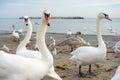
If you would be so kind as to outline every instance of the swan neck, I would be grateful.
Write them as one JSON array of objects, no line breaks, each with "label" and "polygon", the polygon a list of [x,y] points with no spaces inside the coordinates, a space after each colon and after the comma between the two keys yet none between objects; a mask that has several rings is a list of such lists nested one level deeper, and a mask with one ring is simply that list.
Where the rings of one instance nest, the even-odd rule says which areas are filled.
[{"label": "swan neck", "polygon": [[15,31],[15,27],[13,27],[13,31]]},{"label": "swan neck", "polygon": [[13,33],[15,33],[15,29],[13,29]]},{"label": "swan neck", "polygon": [[[36,34],[36,47],[37,45],[37,48],[40,43],[41,42],[45,43],[45,37],[46,29],[47,25],[46,27],[45,22],[42,17],[41,20],[38,30]],[[43,27],[42,28],[42,26],[43,26]],[[39,40],[40,40],[40,41],[39,42]]]},{"label": "swan neck", "polygon": [[37,38],[39,38],[37,40],[39,47],[40,46],[42,45],[39,45],[40,43],[45,45],[43,46],[45,47],[46,46],[45,43],[45,35],[47,27],[47,25],[45,25],[45,22],[42,18],[41,24],[38,30]]},{"label": "swan neck", "polygon": [[105,46],[104,43],[103,39],[102,38],[101,29],[100,25],[101,21],[102,20],[98,18],[97,21],[97,28],[96,29],[97,33],[98,45],[99,46]]},{"label": "swan neck", "polygon": [[18,49],[25,48],[26,48],[27,43],[29,43],[32,33],[32,26],[31,21],[30,23],[27,27],[27,32],[25,37],[18,47]]},{"label": "swan neck", "polygon": [[44,59],[45,57],[48,62],[49,63],[51,63],[51,61],[53,65],[53,59],[53,58],[51,54],[46,45],[45,40],[45,36],[47,28],[47,26],[44,18],[42,16],[41,20],[41,24],[38,30],[38,32],[37,36],[38,34],[37,39],[37,44],[38,48],[41,53]]}]

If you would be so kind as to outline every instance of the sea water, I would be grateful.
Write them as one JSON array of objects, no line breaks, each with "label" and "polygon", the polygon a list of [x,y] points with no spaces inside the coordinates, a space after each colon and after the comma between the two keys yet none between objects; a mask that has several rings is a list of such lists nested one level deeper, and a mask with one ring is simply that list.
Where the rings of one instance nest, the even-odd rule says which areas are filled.
[{"label": "sea water", "polygon": [[[68,30],[71,30],[72,33],[75,33],[79,31],[83,33],[84,34],[96,34],[96,18],[87,18],[83,19],[51,19],[50,27],[47,28],[47,32],[56,33],[67,33]],[[13,18],[0,18],[0,33],[3,32],[12,32],[13,28],[12,29],[12,25],[15,25],[16,27],[16,31],[20,30],[21,28],[24,32],[25,30],[26,32],[27,28],[25,24],[23,19]],[[120,18],[113,18],[112,21],[107,20],[105,19],[101,21],[101,26],[102,34],[105,35],[120,35]],[[36,32],[38,28],[40,23],[40,19],[31,19],[31,20],[33,27],[33,31]]]}]

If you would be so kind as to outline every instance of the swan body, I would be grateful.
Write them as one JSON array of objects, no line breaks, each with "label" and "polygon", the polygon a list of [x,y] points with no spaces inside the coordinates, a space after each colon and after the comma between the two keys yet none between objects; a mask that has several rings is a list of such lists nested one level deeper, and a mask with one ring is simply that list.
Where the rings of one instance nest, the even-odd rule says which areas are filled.
[{"label": "swan body", "polygon": [[40,60],[29,58],[23,57],[21,56],[8,53],[4,52],[5,51],[0,51],[0,80],[39,80],[43,78],[46,74],[47,73],[49,68],[47,64],[47,63],[44,62],[46,61]]},{"label": "swan body", "polygon": [[[24,19],[25,19],[25,23],[28,28],[27,33],[24,39],[19,45],[16,52],[16,55],[24,56],[25,57],[38,59],[38,60],[42,58],[42,56],[40,52],[41,51],[37,51],[29,50],[27,49],[26,46],[29,41],[32,34],[32,26],[31,22],[28,17],[29,16],[25,16]],[[49,76],[56,79],[61,80],[61,79],[58,74],[54,71],[54,66],[52,66],[47,74]]]},{"label": "swan body", "polygon": [[15,26],[13,24],[13,30],[12,34],[13,38],[19,41],[19,32],[18,34],[15,30]]},{"label": "swan body", "polygon": [[[97,62],[101,62],[104,61],[106,54],[105,55],[106,50],[104,49],[98,50],[100,49],[93,47],[88,47],[90,46],[86,47],[88,46],[84,47],[80,47],[76,49],[76,50],[71,53],[73,55],[70,59],[77,62],[79,66],[80,65],[84,64],[82,65],[92,64]],[[80,51],[81,51],[81,52],[80,53]],[[88,55],[88,53],[89,53],[89,54]],[[95,56],[95,57],[94,58],[94,56]]]},{"label": "swan body", "polygon": [[115,74],[112,78],[111,80],[119,80],[120,78],[120,67],[119,65],[115,73]]},{"label": "swan body", "polygon": [[32,58],[41,59],[41,57],[42,57],[40,52],[39,51],[35,51],[26,49],[21,49],[16,51],[16,55],[24,56],[25,57]]},{"label": "swan body", "polygon": [[[41,53],[39,51],[35,51],[25,49],[21,50],[19,53],[19,51],[15,54],[22,56],[35,59],[39,59],[38,60],[42,58]],[[47,73],[47,75],[53,78],[58,80],[62,80],[59,75],[55,72],[55,70],[53,64],[52,66]]]},{"label": "swan body", "polygon": [[54,55],[57,55],[57,51],[55,47],[54,47],[52,51],[50,52]]},{"label": "swan body", "polygon": [[14,38],[19,39],[19,34],[17,32],[13,31],[12,35],[13,33],[13,37],[16,37]]},{"label": "swan body", "polygon": [[110,20],[108,15],[104,13],[100,13],[98,16],[97,23],[96,31],[97,31],[98,47],[86,46],[80,47],[76,49],[76,50],[71,53],[72,54],[72,58],[71,56],[70,60],[77,62],[78,65],[80,65],[79,68],[79,75],[82,76],[81,67],[81,65],[89,65],[89,73],[93,73],[91,71],[91,64],[98,63],[99,62],[103,62],[105,60],[106,56],[106,46],[102,38],[100,26],[100,23],[103,18],[109,19]]}]

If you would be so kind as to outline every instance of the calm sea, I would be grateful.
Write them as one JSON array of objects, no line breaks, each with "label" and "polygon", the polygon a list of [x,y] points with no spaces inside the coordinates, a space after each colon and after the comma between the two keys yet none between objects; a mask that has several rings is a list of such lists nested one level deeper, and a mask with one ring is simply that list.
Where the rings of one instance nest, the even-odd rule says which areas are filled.
[{"label": "calm sea", "polygon": [[[58,33],[66,33],[69,29],[73,32],[72,33],[78,32],[76,31],[79,31],[85,34],[96,34],[96,19],[94,18],[86,18],[84,19],[52,19],[51,21],[51,25],[52,26],[48,27],[47,32]],[[27,28],[26,27],[24,23],[24,20],[23,19],[11,18],[0,18],[0,33],[3,32],[11,32],[12,30],[12,25],[14,24],[16,26],[16,30],[24,29],[22,30],[26,31]],[[105,35],[120,35],[120,18],[113,18],[112,21],[104,20],[102,20],[101,26],[102,30],[102,34]],[[33,31],[36,32],[39,25],[35,23],[40,23],[40,19],[31,19],[31,21],[33,25]]]}]

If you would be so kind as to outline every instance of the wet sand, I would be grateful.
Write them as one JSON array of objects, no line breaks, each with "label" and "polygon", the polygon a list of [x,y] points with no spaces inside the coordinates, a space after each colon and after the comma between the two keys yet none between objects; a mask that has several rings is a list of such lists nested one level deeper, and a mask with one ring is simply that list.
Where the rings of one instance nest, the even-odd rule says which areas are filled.
[{"label": "wet sand", "polygon": [[[103,36],[103,38],[107,46],[107,57],[105,63],[98,63],[100,67],[98,68],[94,65],[92,65],[92,70],[98,75],[96,76],[89,76],[89,75],[85,78],[79,78],[78,75],[78,66],[72,63],[72,62],[67,66],[63,69],[56,67],[58,66],[63,62],[68,62],[70,57],[71,57],[70,52],[70,47],[67,45],[61,46],[57,46],[56,45],[58,54],[55,56],[54,57],[54,64],[56,72],[60,75],[63,80],[110,80],[114,74],[118,65],[120,64],[120,56],[119,54],[115,54],[112,47],[116,44],[115,43],[119,41],[120,40],[120,36],[111,36],[107,35],[109,36]],[[18,45],[18,43],[13,41],[11,34],[0,34],[0,49],[2,49],[2,47],[4,44],[8,46],[10,49],[10,53],[16,54],[15,53],[16,49]],[[49,37],[52,36],[55,38],[56,42],[56,44],[57,44],[63,41],[66,36],[65,34],[58,34],[54,33],[50,33],[46,35],[46,42],[49,46],[50,41]],[[82,37],[85,41],[90,42],[91,45],[93,46],[97,46],[97,39],[96,35],[83,35]],[[35,34],[34,33],[31,39],[31,41],[28,47],[26,48],[30,49],[33,49],[33,47],[35,43],[35,37],[34,39]],[[88,66],[83,66],[82,72],[86,73],[88,69]],[[42,80],[55,80],[49,77],[45,76]],[[19,39],[21,40],[25,37],[23,36]]]}]

